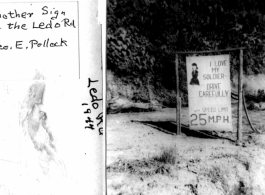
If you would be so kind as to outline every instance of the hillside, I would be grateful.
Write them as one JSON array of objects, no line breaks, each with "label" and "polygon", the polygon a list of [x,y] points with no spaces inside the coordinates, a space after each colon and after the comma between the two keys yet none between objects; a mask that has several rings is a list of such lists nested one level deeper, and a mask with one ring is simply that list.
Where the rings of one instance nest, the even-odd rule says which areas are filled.
[{"label": "hillside", "polygon": [[[120,97],[133,102],[148,102],[157,101],[162,105],[172,107],[175,103],[175,51],[190,51],[211,50],[244,47],[244,65],[245,83],[251,86],[245,85],[246,89],[245,94],[254,95],[257,102],[258,90],[264,90],[263,79],[261,75],[265,73],[265,62],[264,58],[265,52],[265,41],[264,37],[265,23],[265,2],[261,1],[247,0],[227,1],[217,0],[213,1],[209,0],[205,0],[165,1],[149,0],[123,1],[109,0],[107,9],[108,13],[107,44],[107,64],[108,100],[115,99],[118,93]],[[187,105],[187,90],[185,56],[183,55],[179,58],[180,64],[180,88],[183,105]],[[228,52],[231,58],[230,62],[231,70],[231,85],[235,88],[235,83],[239,61],[239,52]],[[257,82],[263,84],[257,86]],[[254,78],[258,75],[258,79]]]}]

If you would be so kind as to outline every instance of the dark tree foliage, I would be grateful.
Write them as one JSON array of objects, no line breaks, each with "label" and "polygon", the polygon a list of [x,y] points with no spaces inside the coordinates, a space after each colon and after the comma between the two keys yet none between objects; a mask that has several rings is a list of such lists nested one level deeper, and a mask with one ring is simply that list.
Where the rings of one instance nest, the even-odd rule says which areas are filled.
[{"label": "dark tree foliage", "polygon": [[[118,76],[136,84],[143,83],[151,83],[156,87],[162,86],[174,90],[175,84],[174,51],[207,50],[212,50],[241,47],[247,47],[244,51],[244,70],[246,74],[252,74],[265,73],[265,5],[265,1],[249,0],[118,0],[108,0],[107,15],[107,68],[111,70]],[[181,57],[181,89],[184,93],[186,89],[186,75],[185,58]],[[238,56],[238,52],[233,52],[231,61],[232,73],[236,72],[236,68],[239,62]]]}]

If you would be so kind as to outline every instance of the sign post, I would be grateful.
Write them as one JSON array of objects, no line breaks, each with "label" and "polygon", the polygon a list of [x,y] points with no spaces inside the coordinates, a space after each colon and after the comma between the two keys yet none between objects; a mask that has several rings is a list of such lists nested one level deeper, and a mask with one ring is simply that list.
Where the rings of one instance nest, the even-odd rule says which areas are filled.
[{"label": "sign post", "polygon": [[[189,100],[190,124],[190,129],[196,130],[223,131],[233,131],[232,124],[231,92],[230,79],[230,62],[229,55],[219,55],[215,56],[186,57]],[[179,89],[178,54],[199,54],[227,52],[236,51],[240,50],[240,54],[239,56],[240,60],[238,82],[238,100],[237,141],[242,142],[242,113],[243,91],[243,48],[229,48],[231,49],[218,50],[196,51],[177,51],[175,64],[176,66],[176,102],[177,135],[180,135],[181,131],[180,110],[181,106],[180,102]]]},{"label": "sign post", "polygon": [[180,117],[181,109],[181,103],[179,87],[179,70],[178,72],[179,65],[178,54],[176,54],[175,59],[175,63],[176,79],[176,117],[177,131],[177,135],[180,135],[181,133],[181,121],[180,119],[181,115]]},{"label": "sign post", "polygon": [[238,142],[241,142],[242,140],[242,106],[243,90],[243,81],[242,83],[243,77],[243,51],[244,50],[240,49],[240,56],[239,54],[240,60],[240,65],[238,69],[239,74],[238,79],[238,121],[237,134],[237,138]]}]

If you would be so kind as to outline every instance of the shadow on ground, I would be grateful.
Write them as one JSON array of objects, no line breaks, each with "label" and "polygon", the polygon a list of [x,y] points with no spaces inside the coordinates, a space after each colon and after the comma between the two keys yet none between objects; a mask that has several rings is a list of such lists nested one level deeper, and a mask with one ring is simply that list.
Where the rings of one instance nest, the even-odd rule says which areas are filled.
[{"label": "shadow on ground", "polygon": [[[131,122],[137,123],[152,127],[153,128],[162,132],[169,134],[176,135],[176,123],[171,121],[161,121],[157,122],[153,121],[140,121],[132,120]],[[190,131],[189,126],[181,124],[181,133],[187,136],[192,137],[201,138],[220,139],[228,139],[228,138],[221,137],[216,134],[215,132],[203,131],[197,131],[191,130]],[[229,139],[231,141],[233,140],[231,140]]]}]

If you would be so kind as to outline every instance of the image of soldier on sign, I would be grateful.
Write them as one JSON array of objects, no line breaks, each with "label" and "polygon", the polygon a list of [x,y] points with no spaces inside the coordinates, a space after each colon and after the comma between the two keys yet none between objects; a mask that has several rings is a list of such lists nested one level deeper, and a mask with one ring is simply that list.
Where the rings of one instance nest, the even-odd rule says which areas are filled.
[{"label": "image of soldier on sign", "polygon": [[192,63],[192,77],[190,83],[190,85],[200,85],[198,78],[198,74],[199,72],[198,71],[198,67],[196,63]]}]

